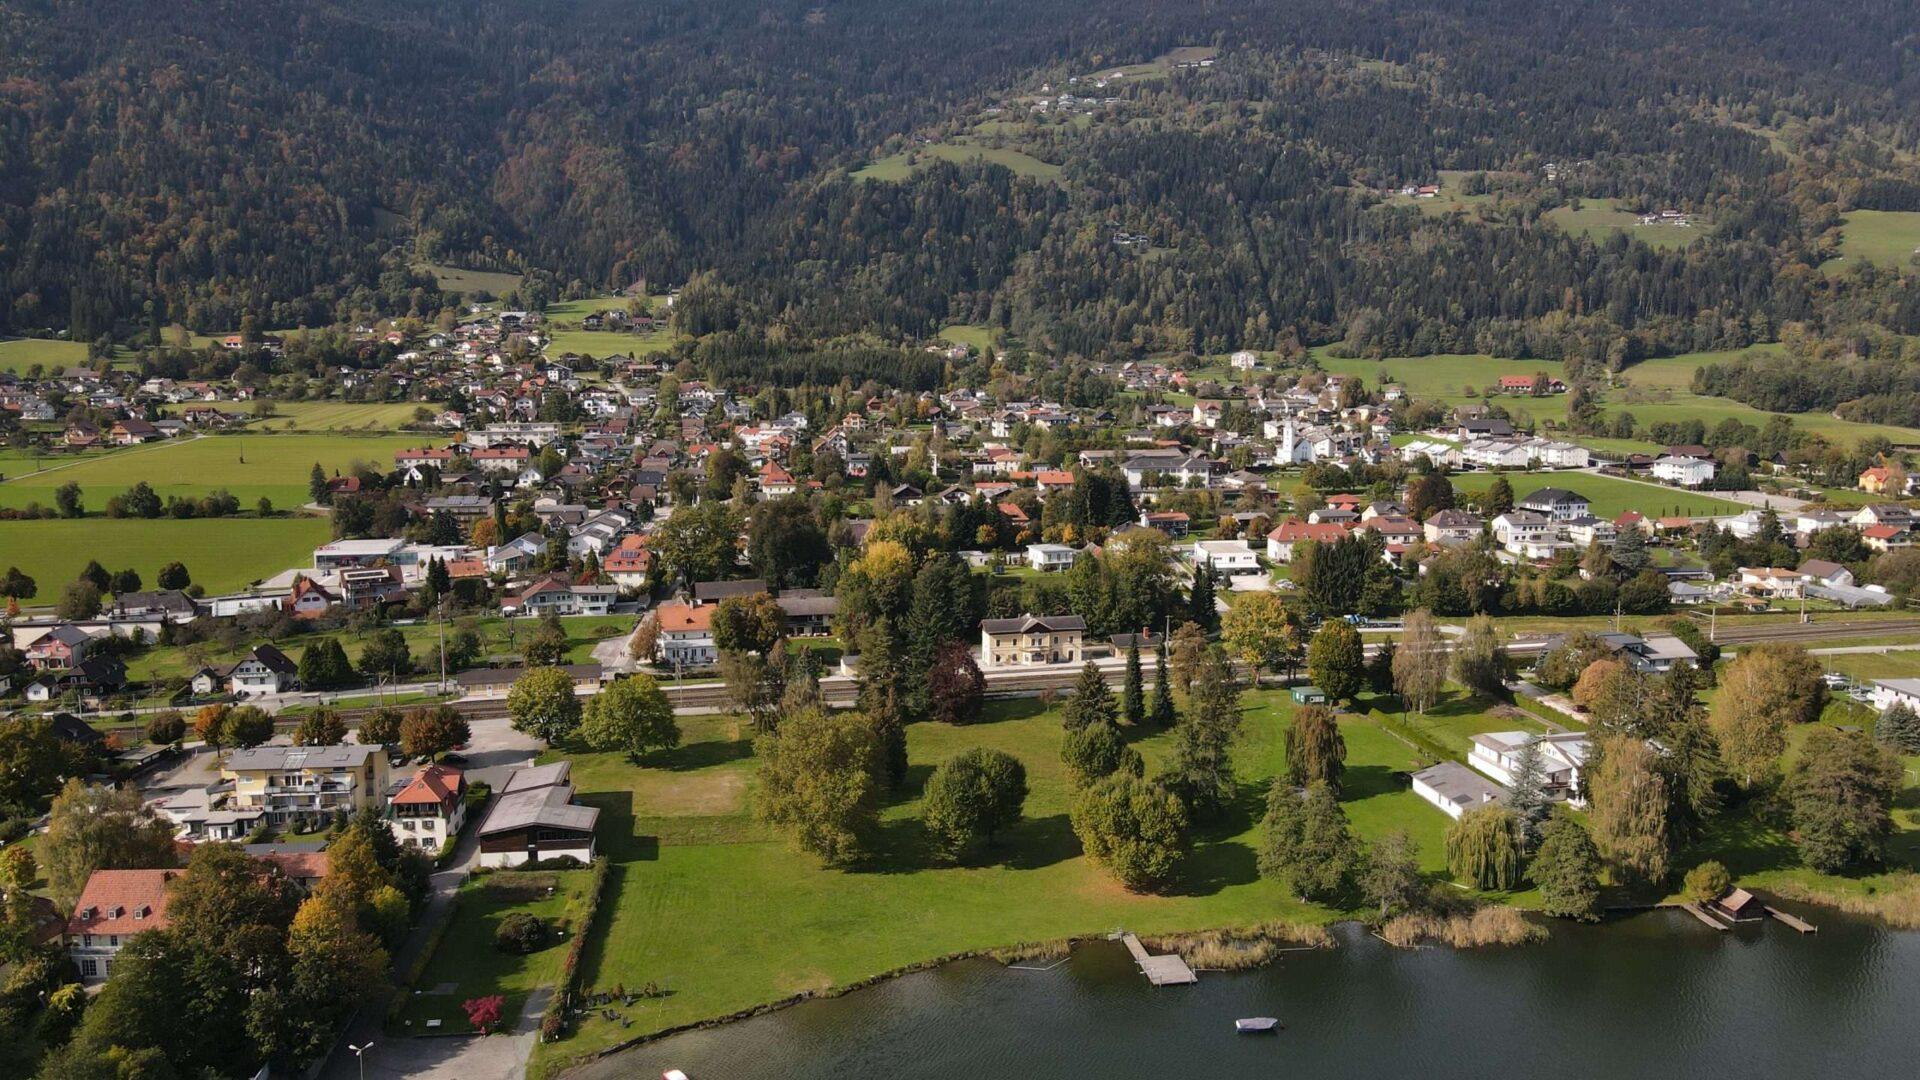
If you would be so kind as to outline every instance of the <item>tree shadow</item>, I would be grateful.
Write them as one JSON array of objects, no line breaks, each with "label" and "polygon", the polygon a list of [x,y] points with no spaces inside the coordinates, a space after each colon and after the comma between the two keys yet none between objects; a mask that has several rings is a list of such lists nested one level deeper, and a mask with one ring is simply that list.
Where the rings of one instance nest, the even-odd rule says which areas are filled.
[{"label": "tree shadow", "polygon": [[676,772],[691,771],[737,762],[753,756],[753,746],[750,740],[708,740],[680,745],[672,749],[655,751],[640,758],[640,765]]},{"label": "tree shadow", "polygon": [[1188,858],[1178,884],[1167,891],[1169,895],[1203,896],[1216,894],[1226,887],[1251,883],[1258,879],[1258,862],[1256,852],[1243,841],[1223,840],[1198,844]]},{"label": "tree shadow", "polygon": [[993,699],[984,703],[980,717],[971,726],[976,726],[1031,718],[1047,712],[1050,707],[1037,698]]},{"label": "tree shadow", "polygon": [[1015,870],[1037,870],[1069,860],[1080,853],[1078,838],[1074,835],[1068,814],[1061,813],[1038,818],[1028,818],[1000,838],[997,845],[989,848],[979,857],[983,864],[996,862]]},{"label": "tree shadow", "polygon": [[1383,765],[1361,765],[1345,767],[1341,779],[1341,801],[1354,801],[1399,791],[1406,786],[1399,772]]},{"label": "tree shadow", "polygon": [[936,767],[928,763],[910,763],[898,788],[892,792],[889,802],[894,803],[908,802],[918,798],[923,794],[927,783]]}]

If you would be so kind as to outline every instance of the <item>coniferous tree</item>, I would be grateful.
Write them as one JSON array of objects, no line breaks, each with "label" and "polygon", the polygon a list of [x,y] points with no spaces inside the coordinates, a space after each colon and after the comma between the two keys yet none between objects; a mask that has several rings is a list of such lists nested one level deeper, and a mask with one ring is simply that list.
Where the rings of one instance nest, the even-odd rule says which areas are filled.
[{"label": "coniferous tree", "polygon": [[1920,754],[1920,715],[1903,702],[1898,702],[1877,717],[1874,734],[1878,741],[1902,754]]},{"label": "coniferous tree", "polygon": [[1154,726],[1163,730],[1171,728],[1179,720],[1173,699],[1165,650],[1163,648],[1156,654],[1156,680],[1150,713]]},{"label": "coniferous tree", "polygon": [[1601,864],[1600,854],[1585,826],[1563,807],[1557,807],[1541,828],[1541,840],[1528,868],[1528,877],[1541,891],[1542,911],[1550,916],[1595,922],[1599,916],[1599,879]]},{"label": "coniferous tree", "polygon": [[1262,845],[1257,862],[1262,877],[1289,883],[1297,895],[1306,900],[1331,900],[1346,891],[1360,862],[1359,846],[1353,837],[1344,812],[1331,788],[1321,782],[1309,785],[1303,792],[1282,779],[1276,779],[1269,790]]},{"label": "coniferous tree", "polygon": [[328,479],[320,464],[315,461],[310,472],[309,485],[309,493],[310,501],[318,505],[326,505],[330,500]]},{"label": "coniferous tree", "polygon": [[1196,567],[1189,597],[1188,619],[1205,630],[1211,631],[1218,628],[1219,616],[1216,607],[1215,590],[1210,570],[1203,567]]},{"label": "coniferous tree", "polygon": [[1531,737],[1523,746],[1516,758],[1505,804],[1513,812],[1521,840],[1523,853],[1532,848],[1539,838],[1540,829],[1552,805],[1545,789],[1545,777],[1541,740]]},{"label": "coniferous tree", "polygon": [[1082,668],[1074,689],[1062,710],[1063,725],[1069,730],[1075,730],[1099,722],[1114,724],[1120,719],[1119,708],[1102,673],[1092,661],[1087,661]]},{"label": "coniferous tree", "polygon": [[1127,665],[1122,697],[1122,714],[1128,725],[1140,725],[1147,716],[1139,649],[1137,641],[1128,650]]}]

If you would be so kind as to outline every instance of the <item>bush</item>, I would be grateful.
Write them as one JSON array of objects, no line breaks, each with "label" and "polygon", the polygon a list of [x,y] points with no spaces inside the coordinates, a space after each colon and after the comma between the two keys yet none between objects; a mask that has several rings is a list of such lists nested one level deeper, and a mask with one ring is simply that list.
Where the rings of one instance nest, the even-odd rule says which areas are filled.
[{"label": "bush", "polygon": [[1731,889],[1732,883],[1728,870],[1721,862],[1709,860],[1688,871],[1683,880],[1683,892],[1691,901],[1706,903],[1718,900]]},{"label": "bush", "polygon": [[548,937],[548,929],[544,921],[533,915],[522,912],[515,912],[506,916],[496,930],[495,941],[496,947],[503,952],[519,955],[531,954],[544,946]]}]

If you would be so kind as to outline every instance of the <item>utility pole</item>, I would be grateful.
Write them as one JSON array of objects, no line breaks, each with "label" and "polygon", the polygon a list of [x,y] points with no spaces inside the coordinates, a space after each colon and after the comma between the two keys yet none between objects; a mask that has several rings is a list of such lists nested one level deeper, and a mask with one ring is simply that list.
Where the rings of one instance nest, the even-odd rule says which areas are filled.
[{"label": "utility pole", "polygon": [[439,636],[440,677],[437,689],[443,696],[446,692],[447,673],[446,668],[446,647],[444,625],[445,597],[440,597],[436,608]]}]

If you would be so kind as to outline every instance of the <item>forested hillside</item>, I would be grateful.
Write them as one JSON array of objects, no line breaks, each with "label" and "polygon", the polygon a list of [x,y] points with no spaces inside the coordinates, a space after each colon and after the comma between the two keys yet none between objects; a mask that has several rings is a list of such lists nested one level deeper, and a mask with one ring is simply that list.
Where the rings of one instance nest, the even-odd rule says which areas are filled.
[{"label": "forested hillside", "polygon": [[[1920,332],[1910,265],[1825,274],[1845,211],[1920,206],[1919,21],[1902,2],[1633,1],[1563,10],[1509,0],[1426,3],[1122,0],[1095,8],[1057,0],[634,3],[630,0],[223,0],[25,0],[0,10],[0,327],[141,340],[169,322],[204,330],[327,324],[369,314],[430,314],[444,303],[427,264],[530,273],[527,300],[648,283],[684,287],[698,329],[921,337],[948,321],[990,322],[1054,352],[1093,355],[1330,343],[1357,354],[1484,352],[1628,363],[1642,354],[1747,345],[1797,321],[1823,333],[1867,320],[1901,333]],[[1585,199],[1633,213],[1675,207],[1702,222],[1683,246],[1556,228],[1548,215]],[[914,168],[897,180],[855,178],[866,162],[948,140],[1002,147],[1059,168],[1056,178],[963,161]],[[1074,117],[1031,110],[1078,74],[1150,60],[1184,44],[1217,47],[1214,64],[1113,81]],[[1428,213],[1387,193],[1446,176],[1473,204],[1459,213]]]}]

